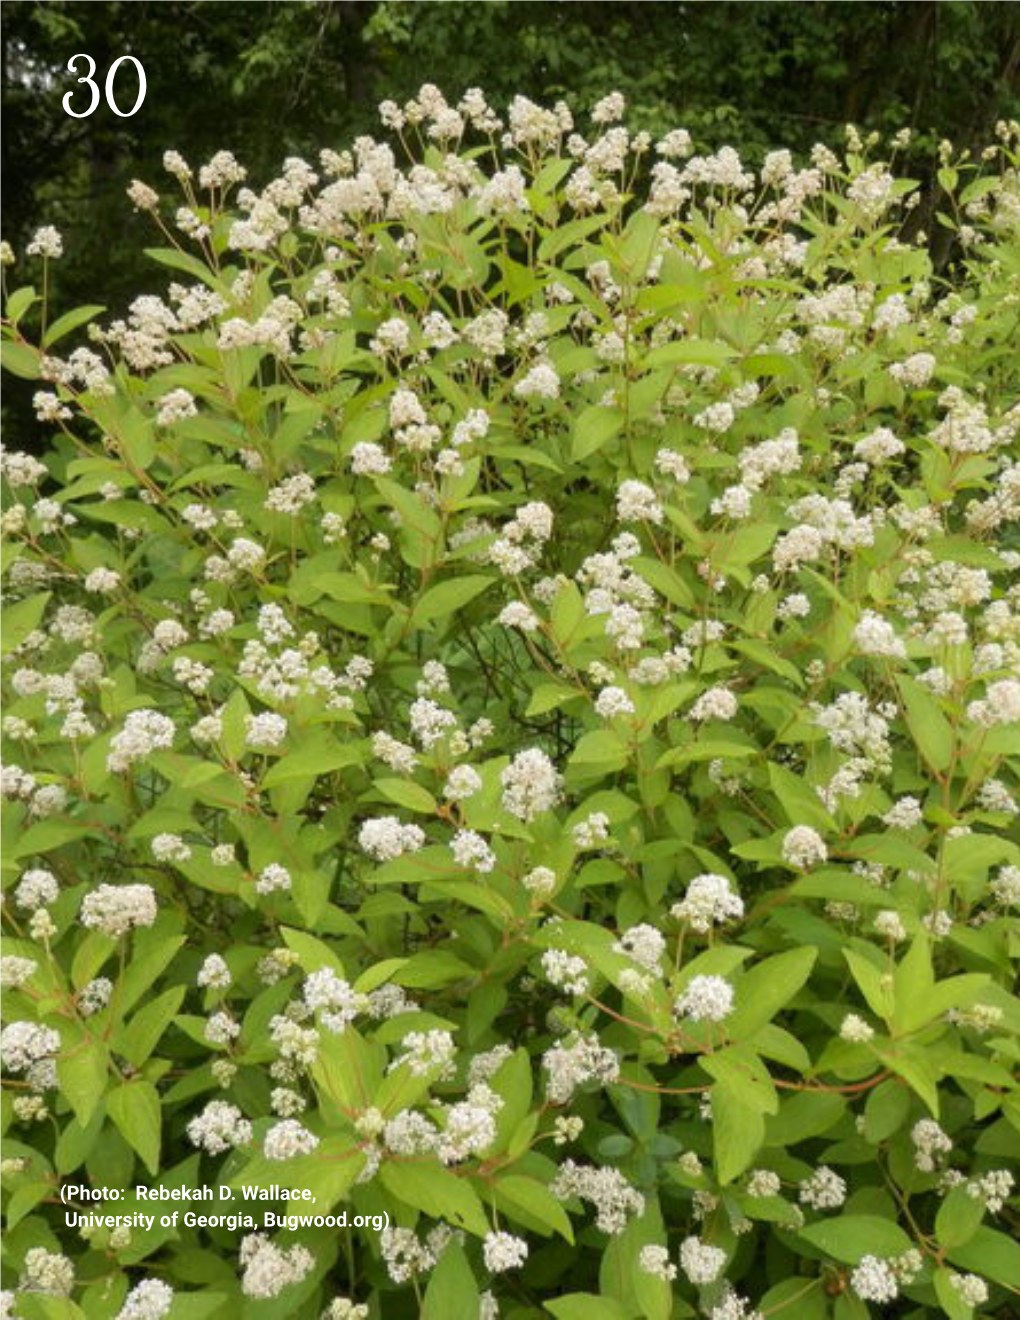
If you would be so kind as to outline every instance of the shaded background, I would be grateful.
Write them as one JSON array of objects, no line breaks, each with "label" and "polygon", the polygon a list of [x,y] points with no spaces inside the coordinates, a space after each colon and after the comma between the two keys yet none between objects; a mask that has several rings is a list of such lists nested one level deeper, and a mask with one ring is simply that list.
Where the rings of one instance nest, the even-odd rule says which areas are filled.
[{"label": "shaded background", "polygon": [[[6,1],[1,4],[3,51],[3,234],[20,252],[35,226],[53,222],[64,232],[66,256],[53,269],[59,307],[97,301],[117,312],[152,279],[141,248],[154,240],[150,221],[133,213],[123,191],[134,176],[165,189],[161,153],[173,146],[196,165],[221,147],[235,151],[257,188],[272,176],[283,157],[346,144],[353,133],[377,128],[376,105],[382,98],[406,99],[427,79],[456,99],[467,86],[481,86],[500,110],[515,92],[585,107],[612,88],[627,93],[630,125],[655,130],[684,125],[704,147],[733,142],[749,159],[778,144],[806,150],[814,140],[841,141],[843,124],[919,130],[915,178],[929,177],[929,151],[942,135],[962,145],[983,146],[997,118],[1020,115],[1020,5],[1011,3],[833,3],[824,0],[778,3],[386,3],[313,0],[225,3],[208,0],[138,0],[104,3]],[[89,119],[69,119],[60,100],[74,84],[66,60],[81,50],[96,59],[99,84],[117,55],[135,54],[145,67],[149,94],[136,117],[119,120],[103,103]],[[125,64],[117,81],[118,99],[126,108],[135,97],[134,73]],[[84,107],[89,89],[81,88],[73,104]]]}]

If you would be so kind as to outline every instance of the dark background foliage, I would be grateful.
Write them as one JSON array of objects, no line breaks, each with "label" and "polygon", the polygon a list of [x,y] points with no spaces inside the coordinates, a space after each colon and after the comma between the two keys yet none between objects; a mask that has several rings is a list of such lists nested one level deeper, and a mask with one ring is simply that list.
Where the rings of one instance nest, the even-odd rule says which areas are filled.
[{"label": "dark background foliage", "polygon": [[[912,124],[928,146],[945,134],[961,144],[982,144],[997,117],[1018,113],[1020,94],[1020,6],[1008,3],[726,3],[387,3],[285,0],[264,3],[175,0],[85,3],[3,2],[4,235],[19,251],[36,225],[54,222],[65,234],[67,254],[56,272],[60,302],[100,301],[115,309],[146,284],[142,237],[149,222],[132,215],[123,190],[134,176],[162,186],[161,152],[174,146],[195,163],[226,146],[249,166],[255,183],[268,179],[285,154],[310,153],[377,125],[375,107],[382,97],[407,98],[427,78],[455,98],[466,86],[482,86],[498,106],[518,91],[543,99],[563,96],[582,107],[614,87],[628,94],[630,124],[655,130],[683,124],[708,146],[731,141],[747,155],[778,145],[806,148],[817,139],[837,140],[846,121],[890,129]],[[74,85],[66,60],[79,50],[90,53],[101,72],[121,53],[135,54],[147,70],[148,94],[140,113],[120,120],[103,104],[89,119],[72,120],[62,110],[62,94]],[[118,86],[123,105],[134,97],[133,73],[124,65]]]}]

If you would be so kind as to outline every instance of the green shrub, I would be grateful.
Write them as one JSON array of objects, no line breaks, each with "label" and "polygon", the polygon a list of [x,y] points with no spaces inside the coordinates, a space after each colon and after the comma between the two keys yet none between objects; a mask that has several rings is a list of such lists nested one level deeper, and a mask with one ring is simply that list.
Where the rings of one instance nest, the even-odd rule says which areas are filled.
[{"label": "green shrub", "polygon": [[[1017,125],[976,163],[943,150],[941,224],[954,230],[956,265],[939,275],[909,217],[917,185],[895,176],[873,140],[798,167],[777,151],[755,179],[731,149],[699,157],[682,131],[656,145],[619,127],[617,97],[599,104],[588,140],[575,135],[567,111],[515,101],[504,128],[477,94],[455,111],[431,88],[382,115],[411,160],[368,138],[312,167],[295,159],[258,195],[226,152],[196,174],[171,152],[182,210],[139,183],[130,195],[164,235],[151,256],[174,282],[101,330],[92,306],[52,319],[44,291],[60,235],[38,234],[42,296],[25,285],[6,297],[4,365],[32,385],[55,439],[44,461],[6,449],[4,785],[6,1248],[16,1315],[110,1317],[519,1317],[862,1317],[886,1301],[898,1315],[1012,1315],[1020,1280],[1011,1201],[1020,1116],[1016,997],[1020,680]],[[165,1214],[179,1223],[78,1229],[67,1213]],[[260,1227],[265,1212],[366,1218],[364,1227]],[[233,1201],[152,1203],[133,1189],[233,1188]],[[196,1226],[185,1214],[250,1216],[251,1222]]]}]

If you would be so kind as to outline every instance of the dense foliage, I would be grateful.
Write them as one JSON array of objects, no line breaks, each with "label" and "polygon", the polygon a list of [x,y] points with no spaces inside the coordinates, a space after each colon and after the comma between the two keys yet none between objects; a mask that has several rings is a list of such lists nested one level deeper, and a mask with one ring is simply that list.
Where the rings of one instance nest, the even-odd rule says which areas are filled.
[{"label": "dense foliage", "polygon": [[[927,151],[947,135],[961,148],[985,143],[997,118],[1020,115],[1020,12],[1014,4],[949,0],[860,4],[829,0],[812,3],[585,3],[376,3],[372,0],[246,0],[232,4],[190,0],[109,0],[100,4],[58,0],[4,0],[3,12],[4,236],[21,245],[41,223],[57,223],[69,242],[59,279],[66,302],[100,299],[117,312],[146,285],[138,242],[109,242],[123,229],[122,190],[139,171],[156,172],[164,149],[182,143],[200,159],[227,145],[260,177],[267,177],[284,155],[308,153],[373,129],[377,101],[412,96],[426,68],[434,82],[453,92],[480,85],[503,104],[517,93],[591,103],[609,87],[619,87],[631,102],[637,126],[659,134],[681,121],[706,148],[737,140],[751,161],[778,142],[805,152],[818,139],[836,146],[845,122],[885,130],[911,124],[929,177]],[[89,120],[71,120],[63,111],[62,94],[74,86],[66,61],[76,51],[90,51],[102,73],[119,54],[132,53],[144,63],[149,89],[142,113],[123,121],[103,105]],[[122,70],[122,101],[131,103],[132,73]]]},{"label": "dense foliage", "polygon": [[[942,151],[940,182],[960,257],[947,282],[934,274],[925,234],[903,237],[917,187],[894,169],[906,137],[816,148],[804,169],[777,150],[754,173],[732,147],[696,154],[687,132],[628,133],[617,94],[584,120],[516,97],[503,121],[477,93],[455,107],[428,86],[407,106],[383,105],[384,136],[294,159],[258,193],[226,151],[198,169],[169,151],[170,197],[136,181],[130,200],[160,236],[149,255],[170,282],[109,323],[90,305],[55,317],[47,289],[64,240],[50,227],[5,263],[4,367],[29,385],[53,440],[44,460],[4,450],[4,1069],[7,1308],[24,1317],[540,1317],[834,1317],[1015,1315],[1018,1037],[1020,590],[1018,125],[1004,122],[978,164]],[[233,1188],[235,1199],[181,1210],[253,1216],[248,1224],[68,1227],[66,1214],[151,1212],[137,1188]],[[387,1227],[259,1226],[264,1212],[362,1216]],[[244,1202],[243,1187],[294,1189],[291,1201]],[[88,1201],[89,1187],[124,1189],[117,1203]]]}]

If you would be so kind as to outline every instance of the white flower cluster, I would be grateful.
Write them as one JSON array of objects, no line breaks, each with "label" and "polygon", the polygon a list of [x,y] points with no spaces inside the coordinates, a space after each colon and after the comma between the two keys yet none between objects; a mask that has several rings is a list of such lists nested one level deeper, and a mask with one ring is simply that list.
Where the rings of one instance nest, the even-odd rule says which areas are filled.
[{"label": "white flower cluster", "polygon": [[577,1035],[566,1043],[554,1046],[543,1055],[542,1066],[547,1075],[546,1092],[551,1103],[561,1105],[567,1103],[579,1087],[593,1081],[602,1086],[615,1081],[619,1077],[620,1061],[615,1051],[600,1044],[596,1038]]},{"label": "white flower cluster", "polygon": [[102,884],[83,898],[79,916],[83,925],[115,938],[126,934],[134,928],[151,926],[155,922],[158,911],[156,895],[151,886],[144,884],[114,885]]},{"label": "white flower cluster", "polygon": [[224,1101],[216,1100],[209,1102],[203,1111],[187,1124],[187,1133],[190,1141],[196,1146],[213,1155],[251,1143],[253,1131],[251,1123],[236,1106]]},{"label": "white flower cluster", "polygon": [[242,1268],[241,1287],[245,1296],[256,1299],[271,1299],[277,1297],[286,1287],[299,1282],[314,1268],[315,1260],[310,1251],[300,1244],[284,1247],[277,1246],[264,1235],[256,1233],[247,1235],[242,1242],[239,1257]]},{"label": "white flower cluster", "polygon": [[697,1022],[705,1021],[712,1022],[722,1021],[732,1013],[734,1004],[734,991],[732,986],[725,978],[715,975],[695,975],[674,1002],[674,1011],[677,1016]]},{"label": "white flower cluster", "polygon": [[543,812],[551,809],[561,800],[562,778],[548,756],[538,748],[531,748],[516,754],[501,773],[503,807],[512,815],[527,823]]},{"label": "white flower cluster", "polygon": [[423,848],[425,841],[424,833],[419,826],[404,823],[392,815],[366,820],[359,830],[358,841],[361,848],[368,854],[379,861],[393,860],[408,852],[413,852]]},{"label": "white flower cluster", "polygon": [[596,1225],[604,1233],[615,1236],[623,1232],[630,1216],[642,1216],[645,1208],[645,1198],[633,1188],[621,1172],[616,1168],[579,1165],[571,1158],[564,1162],[550,1186],[551,1191],[560,1201],[576,1197],[591,1204],[596,1212]]},{"label": "white flower cluster", "polygon": [[669,913],[674,919],[686,923],[696,932],[703,934],[708,933],[714,925],[722,925],[731,920],[740,920],[744,914],[744,905],[742,899],[732,892],[730,880],[726,877],[711,873],[704,873],[690,880],[684,899],[672,906]]}]

